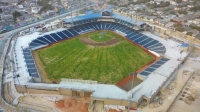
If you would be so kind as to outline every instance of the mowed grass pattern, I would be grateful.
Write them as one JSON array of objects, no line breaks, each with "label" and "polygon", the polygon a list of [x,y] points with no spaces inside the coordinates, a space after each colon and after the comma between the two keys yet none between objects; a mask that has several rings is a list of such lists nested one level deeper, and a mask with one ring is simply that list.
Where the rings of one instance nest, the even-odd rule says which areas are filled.
[{"label": "mowed grass pattern", "polygon": [[153,60],[153,57],[145,52],[140,48],[134,45],[126,40],[115,34],[111,32],[107,32],[107,35],[120,39],[120,43],[113,46],[103,47],[98,47],[90,46],[86,45],[79,41],[79,38],[86,37],[91,35],[98,34],[98,32],[94,32],[89,34],[79,36],[79,37],[64,41],[61,42],[40,50],[38,52],[40,58],[50,79],[55,80],[60,80],[60,78],[80,79],[89,80],[95,80],[101,83],[114,84],[126,77],[129,73],[137,70],[152,60]]}]

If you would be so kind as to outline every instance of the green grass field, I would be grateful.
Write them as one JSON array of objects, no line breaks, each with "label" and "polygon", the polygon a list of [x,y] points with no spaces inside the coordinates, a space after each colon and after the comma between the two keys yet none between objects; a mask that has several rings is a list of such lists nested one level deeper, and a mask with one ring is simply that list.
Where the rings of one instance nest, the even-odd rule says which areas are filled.
[{"label": "green grass field", "polygon": [[93,40],[100,42],[98,38],[102,31],[93,32],[88,34],[78,36],[78,37],[58,43],[46,48],[38,50],[39,57],[44,66],[45,71],[47,72],[48,76],[51,80],[60,80],[60,78],[80,79],[89,80],[95,80],[101,83],[114,84],[126,77],[129,73],[137,70],[149,62],[153,60],[153,57],[145,52],[140,48],[131,43],[117,35],[111,32],[106,31],[105,38],[106,39],[102,41],[108,40],[114,37],[120,40],[120,43],[113,46],[102,47],[98,47],[90,46],[84,44],[78,39],[81,38],[94,36]]}]

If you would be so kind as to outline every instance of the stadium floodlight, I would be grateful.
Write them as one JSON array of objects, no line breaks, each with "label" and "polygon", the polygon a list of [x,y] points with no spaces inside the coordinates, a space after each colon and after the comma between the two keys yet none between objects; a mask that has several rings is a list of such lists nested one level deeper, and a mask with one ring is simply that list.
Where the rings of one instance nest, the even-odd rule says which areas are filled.
[{"label": "stadium floodlight", "polygon": [[136,75],[136,72],[131,72],[130,75],[132,77],[131,82],[132,80],[131,85],[131,93],[129,97],[129,99],[130,99],[128,103],[129,105],[128,104],[129,108],[128,106],[128,112],[130,112],[131,102],[132,97],[133,98],[132,88],[133,90],[133,83],[134,75]]},{"label": "stadium floodlight", "polygon": [[13,72],[13,78],[15,79],[16,78],[18,82],[20,87],[21,87],[21,92],[23,95],[24,97],[23,87],[22,89],[23,85],[21,85],[19,81],[18,76],[15,71],[16,70],[11,71]]}]

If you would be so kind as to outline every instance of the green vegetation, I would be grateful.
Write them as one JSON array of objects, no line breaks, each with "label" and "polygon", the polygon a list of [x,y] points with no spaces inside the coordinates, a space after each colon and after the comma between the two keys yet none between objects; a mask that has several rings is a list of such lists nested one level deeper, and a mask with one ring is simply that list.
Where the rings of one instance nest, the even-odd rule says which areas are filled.
[{"label": "green vegetation", "polygon": [[104,31],[100,33],[98,32],[94,32],[93,35],[90,35],[90,39],[94,40],[96,42],[104,42],[112,39],[113,37],[112,38],[113,34],[114,33],[108,32],[105,33],[107,34],[102,34]]},{"label": "green vegetation", "polygon": [[200,10],[200,5],[194,5],[194,7],[190,8],[190,11],[192,11],[196,12]]},{"label": "green vegetation", "polygon": [[149,3],[145,4],[148,5],[146,6],[152,9],[155,8],[162,7],[166,7],[170,5],[171,4],[167,1],[165,2],[161,1],[160,4],[154,3]]},{"label": "green vegetation", "polygon": [[41,6],[42,6],[42,7],[39,12],[40,15],[42,12],[47,12],[45,11],[52,10],[54,8],[49,4],[50,0],[41,0],[36,3]]},{"label": "green vegetation", "polygon": [[107,4],[112,5],[118,6],[116,5],[118,5],[116,0],[109,0],[107,3]]},{"label": "green vegetation", "polygon": [[174,0],[178,3],[182,3],[182,0]]},{"label": "green vegetation", "polygon": [[186,35],[188,35],[192,36],[193,34],[193,32],[187,32]]},{"label": "green vegetation", "polygon": [[174,26],[175,30],[182,32],[185,30],[182,25],[183,24],[175,24]]},{"label": "green vegetation", "polygon": [[188,12],[185,10],[179,10],[178,13],[181,14],[187,15]]},{"label": "green vegetation", "polygon": [[149,62],[153,60],[153,57],[145,52],[140,48],[134,45],[128,41],[115,34],[111,32],[106,31],[108,35],[120,40],[120,43],[113,46],[96,47],[87,45],[81,42],[79,38],[84,38],[89,37],[94,35],[100,35],[102,31],[92,32],[84,35],[80,35],[79,37],[64,41],[58,43],[46,48],[37,51],[46,71],[48,75],[51,80],[60,80],[60,78],[80,79],[89,80],[95,80],[101,83],[115,84],[116,83],[124,78],[129,75],[129,73],[137,70]]},{"label": "green vegetation", "polygon": [[192,25],[191,24],[190,28],[195,29],[199,31],[200,31],[200,27]]},{"label": "green vegetation", "polygon": [[15,23],[17,19],[17,18],[21,16],[21,14],[19,12],[15,11],[12,13]]},{"label": "green vegetation", "polygon": [[130,0],[130,2],[129,0],[130,4],[138,4],[150,2],[150,0],[137,0],[135,3],[134,0]]}]

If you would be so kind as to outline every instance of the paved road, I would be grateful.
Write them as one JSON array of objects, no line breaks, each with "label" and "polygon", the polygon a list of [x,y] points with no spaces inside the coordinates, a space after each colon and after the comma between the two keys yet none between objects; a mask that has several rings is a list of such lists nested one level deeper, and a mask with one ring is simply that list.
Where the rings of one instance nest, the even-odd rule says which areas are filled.
[{"label": "paved road", "polygon": [[[12,31],[1,34],[0,35],[0,40],[2,36],[3,37],[8,37],[12,34],[16,32],[19,32],[28,28],[36,26],[42,23],[45,23],[56,20],[60,18],[62,18],[66,16],[71,14],[71,12],[70,12],[60,15],[50,18],[37,22],[23,27],[13,30]],[[86,7],[81,7],[83,8],[78,8],[78,9],[71,11],[74,12],[75,12],[84,8]],[[85,6],[87,7],[95,5],[96,4],[91,4],[93,5]]]},{"label": "paved road", "polygon": [[1,39],[0,42],[0,58],[1,60],[1,56],[3,52],[5,45],[5,44],[7,41],[7,39]]}]

